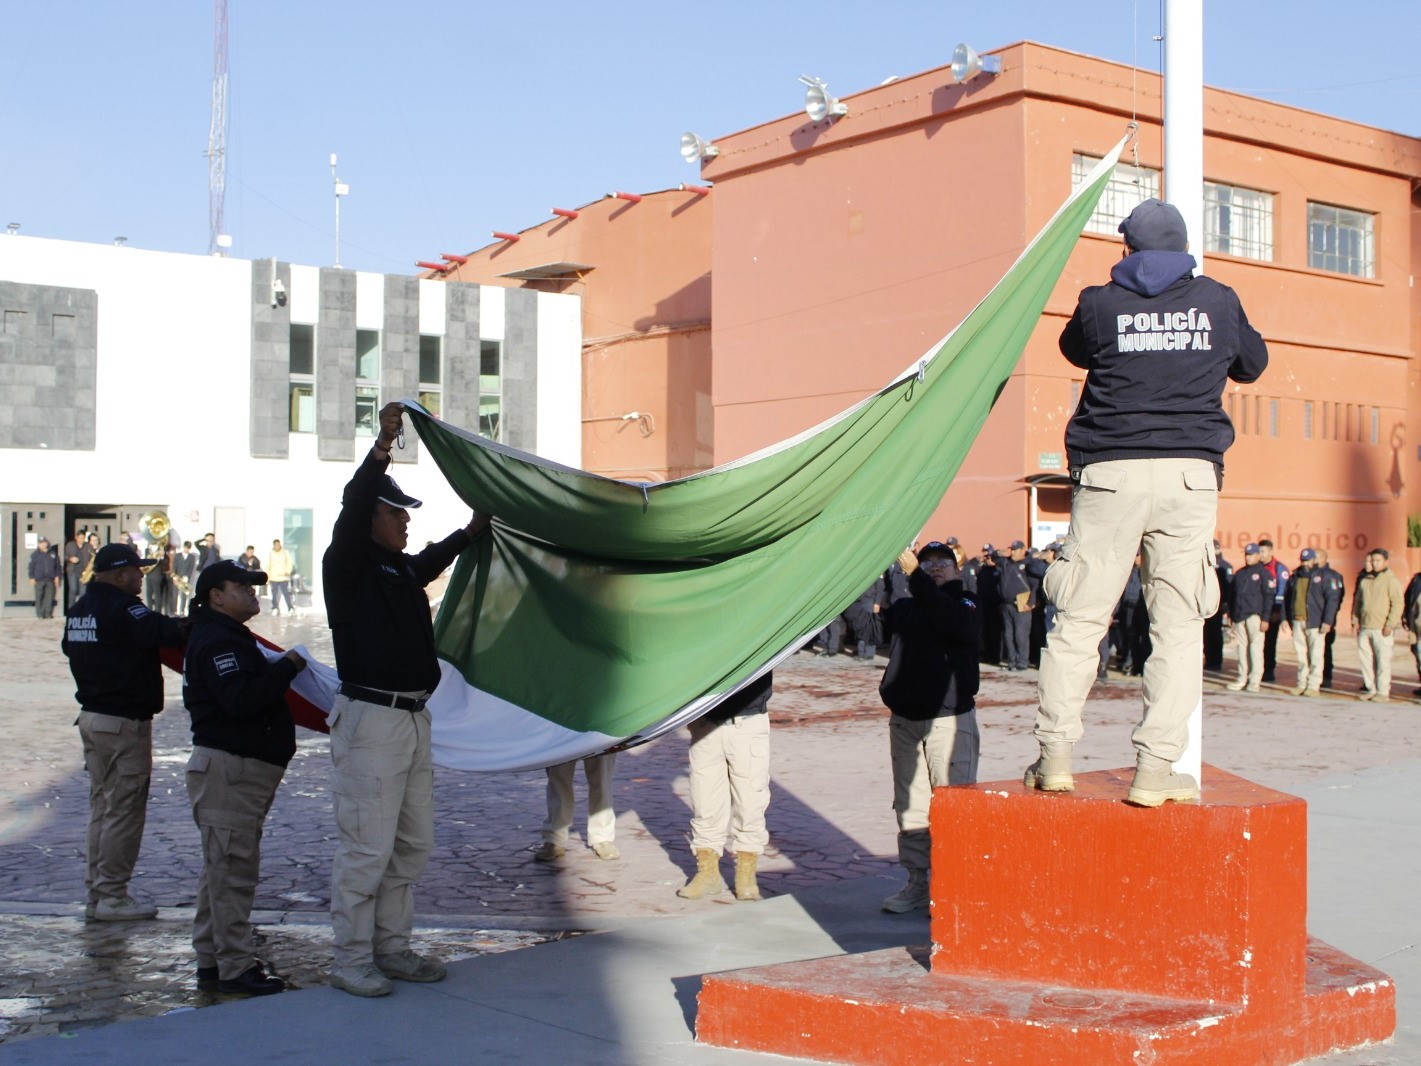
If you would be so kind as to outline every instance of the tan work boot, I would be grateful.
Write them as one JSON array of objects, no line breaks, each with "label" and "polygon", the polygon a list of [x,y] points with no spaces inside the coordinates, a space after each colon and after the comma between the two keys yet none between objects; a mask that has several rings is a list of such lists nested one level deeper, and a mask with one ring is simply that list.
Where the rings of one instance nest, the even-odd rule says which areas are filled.
[{"label": "tan work boot", "polygon": [[717,895],[727,890],[727,886],[719,870],[719,855],[711,849],[701,848],[696,850],[697,871],[693,878],[684,886],[677,890],[677,895],[683,898],[695,900],[708,895]]},{"label": "tan work boot", "polygon": [[591,845],[592,850],[599,859],[606,861],[617,860],[620,856],[620,852],[612,842],[608,841],[601,841]]},{"label": "tan work boot", "polygon": [[735,880],[734,890],[736,899],[742,901],[757,901],[762,898],[756,878],[758,854],[750,852],[737,852],[736,857]]},{"label": "tan work boot", "polygon": [[1161,806],[1165,801],[1196,801],[1200,794],[1198,784],[1192,776],[1174,772],[1171,763],[1164,759],[1141,753],[1137,756],[1137,769],[1125,802],[1138,806],[1152,808]]},{"label": "tan work boot", "polygon": [[86,917],[98,921],[111,922],[152,919],[157,915],[157,906],[150,903],[137,901],[126,894],[121,897],[101,897],[92,906],[92,912],[86,906]]},{"label": "tan work boot", "polygon": [[1046,791],[1072,791],[1074,787],[1072,772],[1072,756],[1073,744],[1066,742],[1040,743],[1041,756],[1026,769],[1023,780],[1025,787]]},{"label": "tan work boot", "polygon": [[533,853],[534,861],[542,863],[551,863],[562,857],[565,853],[565,848],[550,841],[544,841]]},{"label": "tan work boot", "polygon": [[908,868],[908,882],[902,890],[884,900],[881,906],[883,911],[894,913],[906,913],[916,910],[929,908],[930,902],[929,870],[924,869]]}]

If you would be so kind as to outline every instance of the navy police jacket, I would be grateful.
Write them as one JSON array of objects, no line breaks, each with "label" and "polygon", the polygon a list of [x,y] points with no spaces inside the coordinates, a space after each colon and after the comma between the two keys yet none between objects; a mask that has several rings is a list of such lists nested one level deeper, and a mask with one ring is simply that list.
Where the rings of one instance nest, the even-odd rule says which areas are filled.
[{"label": "navy police jacket", "polygon": [[1235,434],[1221,399],[1227,380],[1246,383],[1258,380],[1269,360],[1263,338],[1248,322],[1235,291],[1209,278],[1193,276],[1194,258],[1183,252],[1139,251],[1115,264],[1109,284],[1083,289],[1075,312],[1060,336],[1059,348],[1071,363],[1088,371],[1078,406],[1068,426],[1065,441],[1071,469],[1107,460],[1172,457],[1205,459],[1219,465]]},{"label": "navy police jacket", "polygon": [[323,564],[324,594],[339,676],[343,682],[389,691],[433,691],[440,679],[429,604],[423,588],[445,570],[471,541],[463,528],[415,555],[384,550],[370,538],[379,480],[390,461],[377,459],[372,449],[344,490],[342,505]]},{"label": "navy police jacket", "polygon": [[[1318,628],[1324,624],[1335,627],[1345,589],[1345,582],[1341,575],[1330,567],[1325,565],[1301,568],[1293,572],[1288,583],[1284,604],[1285,613],[1291,623],[1310,629]],[[1305,618],[1296,617],[1296,593],[1298,582],[1307,582],[1306,613]]]},{"label": "navy police jacket", "polygon": [[152,612],[138,599],[105,582],[92,581],[83,596],[70,608],[61,644],[76,682],[76,699],[84,710],[135,720],[148,720],[163,710],[164,694],[158,647],[183,645],[183,634],[179,621]]},{"label": "navy police jacket", "polygon": [[1234,576],[1233,597],[1229,611],[1231,619],[1236,623],[1244,621],[1247,617],[1255,615],[1261,616],[1263,621],[1268,621],[1275,601],[1275,578],[1263,563],[1255,563],[1238,569]]},{"label": "navy police jacket", "polygon": [[194,746],[211,748],[285,767],[295,753],[295,727],[284,697],[299,668],[285,656],[269,662],[258,647],[256,638],[246,626],[219,612],[201,606],[195,612],[185,656],[182,697],[191,717]]},{"label": "navy police jacket", "polygon": [[889,609],[890,646],[889,661],[879,687],[881,700],[896,715],[918,721],[972,711],[979,685],[978,651],[982,626],[981,613],[974,598],[964,592],[960,581],[950,581],[940,588],[919,567],[907,579],[909,595],[896,597]]}]

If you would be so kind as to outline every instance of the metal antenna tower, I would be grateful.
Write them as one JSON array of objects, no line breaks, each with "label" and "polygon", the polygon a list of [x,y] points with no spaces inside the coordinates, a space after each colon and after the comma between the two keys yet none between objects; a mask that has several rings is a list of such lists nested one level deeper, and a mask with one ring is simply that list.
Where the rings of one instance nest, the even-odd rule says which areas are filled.
[{"label": "metal antenna tower", "polygon": [[228,49],[228,0],[213,0],[214,31],[212,99],[211,119],[208,146],[206,154],[209,164],[209,254],[223,255],[231,242],[224,229],[225,175],[225,162],[227,135]]}]

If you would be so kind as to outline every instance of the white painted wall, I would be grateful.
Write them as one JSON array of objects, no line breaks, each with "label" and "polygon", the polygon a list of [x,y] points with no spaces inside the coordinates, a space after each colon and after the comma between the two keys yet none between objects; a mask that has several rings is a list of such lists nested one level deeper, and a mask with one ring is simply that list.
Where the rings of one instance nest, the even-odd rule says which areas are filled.
[{"label": "white painted wall", "polygon": [[540,455],[571,467],[582,468],[582,413],[581,297],[558,294],[541,294],[537,310],[537,450]]},{"label": "white painted wall", "polygon": [[[263,560],[273,538],[281,537],[284,508],[310,508],[314,513],[316,579],[344,486],[356,464],[317,460],[315,434],[292,434],[288,460],[256,459],[249,454],[249,405],[252,271],[250,261],[0,235],[0,278],[16,282],[91,289],[98,293],[97,437],[95,451],[0,450],[6,470],[0,500],[19,503],[160,504],[168,510],[178,537],[195,541],[213,527],[216,508],[241,508],[246,520],[243,543],[222,543],[225,555],[236,556],[249,541]],[[548,442],[548,457],[574,465],[580,464],[580,309],[577,297],[542,295],[539,313],[539,394],[537,440]],[[418,462],[391,467],[400,486],[426,503],[412,514],[411,547],[441,538],[468,521],[468,512],[423,451]],[[316,267],[292,265],[289,304],[293,321],[316,322],[319,278]],[[503,340],[503,289],[485,286],[480,294],[483,338]],[[422,282],[420,328],[426,332],[426,303],[440,310],[436,333],[443,333],[443,284]],[[360,306],[373,301],[383,316],[383,283],[379,274],[356,276]],[[377,328],[379,320],[358,309],[360,328]],[[363,458],[371,441],[359,437],[355,456]]]}]

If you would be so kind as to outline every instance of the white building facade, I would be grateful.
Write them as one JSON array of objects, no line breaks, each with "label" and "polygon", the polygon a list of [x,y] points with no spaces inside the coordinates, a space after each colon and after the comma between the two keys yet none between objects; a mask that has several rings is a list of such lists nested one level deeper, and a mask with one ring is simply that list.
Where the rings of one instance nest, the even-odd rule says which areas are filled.
[{"label": "white building facade", "polygon": [[[162,511],[178,544],[213,532],[225,558],[238,556],[249,543],[261,559],[277,538],[294,551],[302,585],[321,606],[320,564],[347,480],[372,443],[379,407],[392,400],[417,399],[445,420],[570,466],[581,467],[581,310],[578,296],[281,263],[186,255],[16,236],[0,237],[0,601],[6,614],[32,608],[27,564],[40,535],[59,547],[75,529],[98,532],[103,542],[145,534],[144,515]],[[392,472],[405,490],[426,502],[412,517],[411,545],[439,538],[468,521],[468,513],[410,431]]]}]

